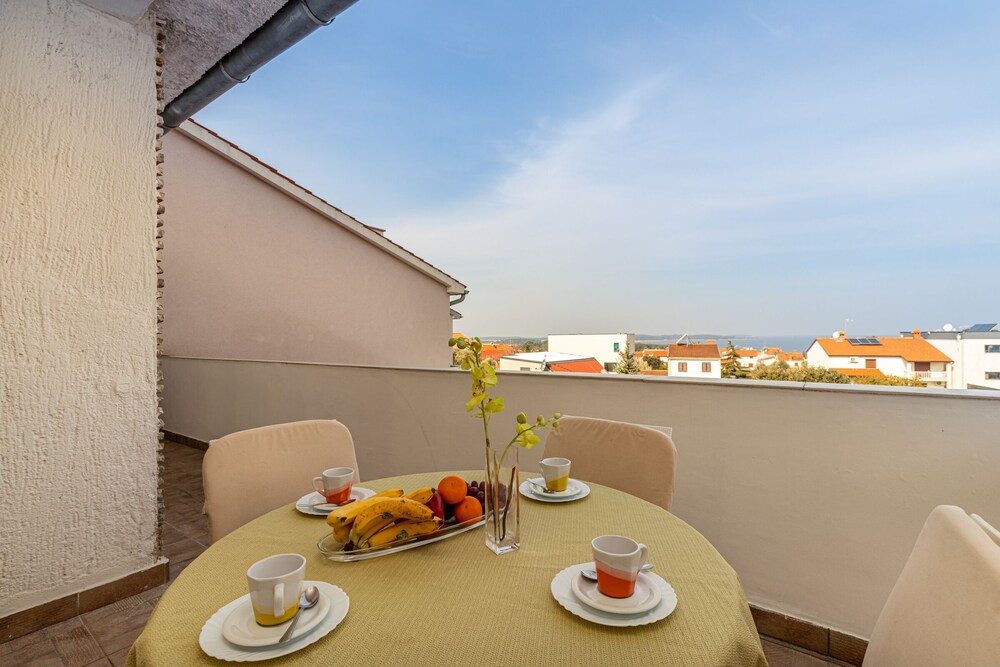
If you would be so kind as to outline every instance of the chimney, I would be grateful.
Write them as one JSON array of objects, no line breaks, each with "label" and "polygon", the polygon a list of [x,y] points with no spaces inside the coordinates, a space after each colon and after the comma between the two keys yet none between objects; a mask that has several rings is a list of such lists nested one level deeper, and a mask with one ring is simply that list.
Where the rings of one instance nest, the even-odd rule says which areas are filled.
[{"label": "chimney", "polygon": [[846,332],[842,330],[834,332],[834,336],[835,340],[840,341],[841,341],[845,340],[846,336]]},{"label": "chimney", "polygon": [[912,337],[915,339],[922,338],[921,331],[920,329],[915,329],[911,331]]}]

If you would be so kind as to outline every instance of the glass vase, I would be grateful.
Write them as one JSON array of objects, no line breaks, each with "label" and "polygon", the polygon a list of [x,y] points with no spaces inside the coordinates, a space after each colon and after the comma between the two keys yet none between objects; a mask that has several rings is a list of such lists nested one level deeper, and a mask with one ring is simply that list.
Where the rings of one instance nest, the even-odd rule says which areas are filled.
[{"label": "glass vase", "polygon": [[513,447],[509,449],[505,458],[501,462],[501,453],[487,446],[485,477],[487,485],[484,509],[485,513],[486,545],[497,555],[513,552],[519,548],[519,484],[518,447]]}]

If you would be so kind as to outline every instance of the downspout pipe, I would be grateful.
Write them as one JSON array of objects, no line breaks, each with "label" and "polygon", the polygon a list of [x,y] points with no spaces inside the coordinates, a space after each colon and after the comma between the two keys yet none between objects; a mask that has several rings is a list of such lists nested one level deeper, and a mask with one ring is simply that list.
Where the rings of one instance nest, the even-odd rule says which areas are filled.
[{"label": "downspout pipe", "polygon": [[164,108],[163,115],[164,134],[175,128],[233,87],[248,80],[251,74],[281,53],[319,28],[330,24],[334,18],[354,4],[358,0],[291,0],[237,47],[224,56],[197,81],[182,92]]},{"label": "downspout pipe", "polygon": [[464,290],[460,296],[459,294],[455,300],[449,302],[450,307],[454,306],[464,301],[470,290]]}]

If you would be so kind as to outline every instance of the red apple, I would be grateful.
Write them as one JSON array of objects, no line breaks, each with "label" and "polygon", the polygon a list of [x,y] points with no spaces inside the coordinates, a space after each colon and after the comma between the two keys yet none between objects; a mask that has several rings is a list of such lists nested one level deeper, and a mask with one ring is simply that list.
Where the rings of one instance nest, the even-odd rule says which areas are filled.
[{"label": "red apple", "polygon": [[445,509],[444,511],[445,504],[441,495],[435,490],[430,500],[425,503],[432,511],[434,515],[443,520],[445,519]]}]

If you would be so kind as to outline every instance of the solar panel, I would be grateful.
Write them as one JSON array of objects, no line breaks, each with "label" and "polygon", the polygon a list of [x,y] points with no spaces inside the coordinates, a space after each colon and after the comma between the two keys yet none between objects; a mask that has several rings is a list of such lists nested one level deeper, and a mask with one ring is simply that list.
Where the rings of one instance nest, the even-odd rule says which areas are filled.
[{"label": "solar panel", "polygon": [[859,345],[863,344],[860,339],[856,338],[849,338],[847,339],[849,343],[855,345]]},{"label": "solar panel", "polygon": [[863,337],[865,338],[847,338],[848,342],[854,345],[882,345],[876,338]]},{"label": "solar panel", "polygon": [[997,323],[989,323],[985,324],[977,324],[967,329],[968,332],[989,332],[993,330],[997,325]]}]

